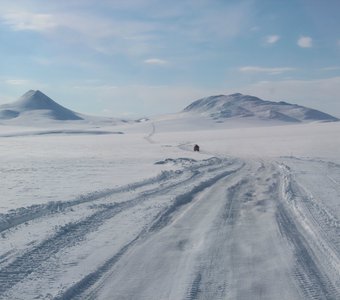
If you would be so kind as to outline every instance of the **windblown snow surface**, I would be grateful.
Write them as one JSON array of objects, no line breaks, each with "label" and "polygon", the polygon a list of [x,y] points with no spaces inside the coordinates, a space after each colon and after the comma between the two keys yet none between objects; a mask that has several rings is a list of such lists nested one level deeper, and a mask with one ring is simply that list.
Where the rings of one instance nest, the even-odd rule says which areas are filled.
[{"label": "windblown snow surface", "polygon": [[[32,129],[29,134],[22,134],[26,129],[0,125],[0,194],[0,299],[125,299],[147,300],[250,299],[340,299],[340,122],[260,127],[233,127],[228,123],[223,127],[194,130],[194,121],[160,119],[154,121],[101,128],[90,134],[85,127],[80,133],[69,124],[68,131],[41,135]],[[124,134],[98,134],[102,131],[124,132]],[[201,152],[192,152],[195,143],[200,144]]]}]

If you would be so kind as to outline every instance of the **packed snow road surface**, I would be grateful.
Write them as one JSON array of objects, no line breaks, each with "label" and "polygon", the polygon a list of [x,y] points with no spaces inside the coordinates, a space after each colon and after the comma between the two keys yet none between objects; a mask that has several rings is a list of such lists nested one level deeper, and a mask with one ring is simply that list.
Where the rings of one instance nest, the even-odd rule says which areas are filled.
[{"label": "packed snow road surface", "polygon": [[[340,299],[340,189],[339,124],[317,124],[261,128],[230,128],[202,131],[193,129],[196,124],[165,119],[161,121],[143,122],[134,127],[114,128],[126,134],[93,134],[97,127],[88,128],[92,134],[77,134],[77,127],[65,133],[39,135],[35,130],[30,135],[1,138],[0,169],[1,178],[0,223],[0,300],[53,299],[57,300],[80,299],[140,300],[261,299]],[[192,152],[192,146],[198,142],[202,152]],[[8,127],[1,127],[2,134],[8,134]]]},{"label": "packed snow road surface", "polygon": [[[0,260],[0,299],[168,299],[172,300],[229,299],[340,299],[340,279],[339,204],[335,200],[340,194],[339,164],[322,161],[308,161],[292,158],[266,160],[256,159],[227,159],[212,157],[208,159],[197,160],[187,158],[167,159],[156,163],[165,166],[171,164],[175,168],[148,179],[74,199],[16,209],[1,215],[0,222],[1,237]],[[316,171],[325,189],[317,189],[313,183]]]}]

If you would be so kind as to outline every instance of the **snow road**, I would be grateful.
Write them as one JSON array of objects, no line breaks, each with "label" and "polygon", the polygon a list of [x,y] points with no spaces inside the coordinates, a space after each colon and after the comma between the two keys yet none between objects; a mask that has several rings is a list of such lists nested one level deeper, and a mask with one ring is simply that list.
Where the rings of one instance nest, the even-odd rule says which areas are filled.
[{"label": "snow road", "polygon": [[[313,192],[303,189],[289,166],[293,159],[285,159],[285,162],[271,161],[210,158],[202,161],[182,160],[171,161],[182,167],[175,171],[130,186],[83,199],[38,207],[34,209],[8,215],[2,226],[3,237],[0,260],[0,299],[228,299],[340,299],[340,275],[339,218],[320,198],[310,201]],[[13,235],[26,236],[27,231],[31,233],[13,248]],[[53,220],[61,218],[65,224],[56,226]],[[339,186],[334,184],[335,191],[339,194]],[[39,231],[39,239],[33,234]]]},{"label": "snow road", "polygon": [[[76,299],[112,299],[112,295],[117,299],[299,299],[338,299],[340,295],[338,287],[339,274],[338,261],[339,252],[330,250],[334,245],[331,240],[327,241],[320,236],[306,243],[312,237],[308,231],[318,231],[320,228],[307,227],[294,221],[296,217],[287,197],[293,190],[287,187],[287,176],[280,171],[280,166],[272,164],[248,162],[241,169],[208,186],[204,191],[193,195],[191,201],[173,215],[171,222],[157,227],[135,243],[105,276],[82,294],[77,294]],[[326,246],[329,252],[322,251]],[[299,193],[299,198],[305,194]]]},{"label": "snow road", "polygon": [[[130,181],[111,187],[104,180],[103,188],[99,188],[101,176],[91,193],[84,194],[82,184],[77,195],[60,193],[61,199],[47,202],[32,198],[31,205],[16,206],[24,197],[6,207],[13,208],[0,214],[0,299],[109,299],[188,300],[213,299],[340,299],[340,166],[337,161],[308,157],[241,157],[223,155],[217,151],[193,153],[184,132],[171,143],[170,134],[161,136],[168,143],[161,143],[156,126],[152,123],[150,135],[139,135],[140,169],[152,164],[139,178],[135,169]],[[71,173],[75,178],[66,177],[71,185],[83,178],[88,182],[97,174],[106,174],[113,170],[97,165],[99,160],[95,157],[93,162]],[[39,142],[48,148],[53,139],[45,137],[16,137],[14,141],[19,145]],[[127,169],[126,162],[136,153],[136,149],[128,151],[128,145],[117,155],[121,162],[120,170]],[[85,137],[92,158],[99,143],[107,143],[107,136],[102,135],[94,140]],[[53,157],[53,170],[61,169],[59,179],[64,171],[65,160]],[[129,134],[115,136],[117,145],[129,142]],[[118,167],[105,156],[101,164]],[[9,182],[14,183],[19,173],[13,170]],[[61,137],[66,148],[72,145],[67,137]],[[74,137],[79,151],[81,139]],[[44,164],[47,169],[50,159],[46,156]],[[89,178],[83,177],[84,170],[90,174]],[[136,144],[136,135],[131,140],[131,145]],[[99,149],[102,156],[107,151]],[[3,212],[7,204],[3,202]]]}]

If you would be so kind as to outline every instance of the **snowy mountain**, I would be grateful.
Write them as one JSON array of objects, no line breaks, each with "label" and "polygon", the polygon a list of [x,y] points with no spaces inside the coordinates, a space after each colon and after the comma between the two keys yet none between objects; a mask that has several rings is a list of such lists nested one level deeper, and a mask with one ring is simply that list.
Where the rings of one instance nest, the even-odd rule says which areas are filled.
[{"label": "snowy mountain", "polygon": [[284,102],[278,102],[266,101],[256,97],[237,93],[236,94],[211,96],[197,100],[185,108],[183,112],[198,113],[218,121],[223,121],[232,118],[252,118],[262,120],[267,120],[287,122],[302,122],[321,121],[325,122],[332,121],[339,121],[339,119],[335,117],[317,110],[297,105]]},{"label": "snowy mountain", "polygon": [[121,123],[126,123],[127,121],[114,118],[93,116],[85,115],[71,110],[59,104],[39,90],[29,90],[16,101],[8,104],[0,105],[0,120],[2,124],[25,126],[50,126],[63,126],[70,122],[73,124],[84,125],[95,125],[115,125]]},{"label": "snowy mountain", "polygon": [[30,90],[20,97],[17,101],[10,104],[7,104],[0,106],[0,119],[12,119],[20,117],[27,115],[33,116],[34,115],[39,115],[42,117],[57,120],[82,120],[83,118],[76,113],[60,105],[47,96],[39,90]]}]

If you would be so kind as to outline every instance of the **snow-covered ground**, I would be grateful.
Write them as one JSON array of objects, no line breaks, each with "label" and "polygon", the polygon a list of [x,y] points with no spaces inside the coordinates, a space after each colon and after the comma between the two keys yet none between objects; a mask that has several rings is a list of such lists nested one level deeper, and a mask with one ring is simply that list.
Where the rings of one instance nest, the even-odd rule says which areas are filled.
[{"label": "snow-covered ground", "polygon": [[[262,127],[232,126],[232,122],[206,124],[193,118],[166,116],[146,122],[113,126],[72,125],[53,127],[25,128],[0,125],[0,246],[0,299],[168,299],[172,300],[221,299],[340,299],[340,122]],[[201,152],[192,152],[195,143],[201,146]]]}]

